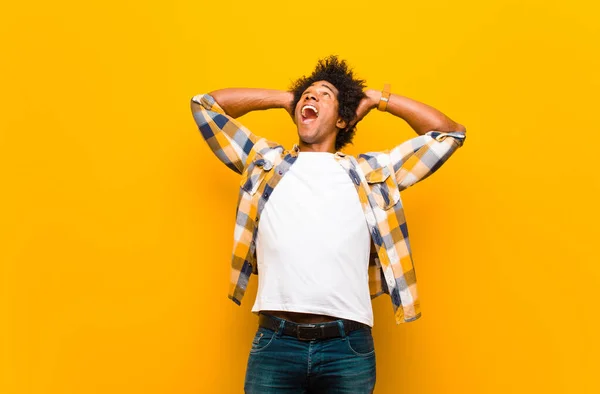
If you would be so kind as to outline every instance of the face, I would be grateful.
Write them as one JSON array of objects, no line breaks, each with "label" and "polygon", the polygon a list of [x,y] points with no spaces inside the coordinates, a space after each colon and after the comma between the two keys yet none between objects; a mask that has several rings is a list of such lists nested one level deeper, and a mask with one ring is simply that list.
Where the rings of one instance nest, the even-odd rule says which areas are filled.
[{"label": "face", "polygon": [[338,108],[339,104],[337,99],[338,91],[332,84],[326,81],[317,81],[307,88],[303,93],[296,107],[294,116],[298,129],[298,133],[301,141],[307,144],[317,144],[335,140],[338,130],[345,127],[346,123],[338,116]]}]

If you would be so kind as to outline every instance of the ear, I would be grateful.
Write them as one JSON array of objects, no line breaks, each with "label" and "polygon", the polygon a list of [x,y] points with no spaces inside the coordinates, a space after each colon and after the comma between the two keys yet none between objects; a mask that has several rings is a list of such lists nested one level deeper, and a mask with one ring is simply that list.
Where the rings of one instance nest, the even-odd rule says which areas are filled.
[{"label": "ear", "polygon": [[338,118],[337,122],[336,123],[336,127],[340,129],[345,129],[347,126],[347,122],[341,118]]}]

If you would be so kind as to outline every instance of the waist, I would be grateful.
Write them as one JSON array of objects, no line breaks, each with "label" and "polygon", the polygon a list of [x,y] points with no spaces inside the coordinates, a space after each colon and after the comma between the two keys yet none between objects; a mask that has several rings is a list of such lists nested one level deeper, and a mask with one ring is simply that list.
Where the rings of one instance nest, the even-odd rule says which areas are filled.
[{"label": "waist", "polygon": [[263,310],[260,314],[266,314],[277,317],[281,319],[296,323],[314,323],[329,322],[337,320],[339,318],[331,316],[318,314],[297,312],[292,312],[272,310]]},{"label": "waist", "polygon": [[356,321],[345,319],[335,319],[337,320],[318,323],[298,323],[267,314],[261,312],[259,316],[259,326],[264,327],[273,331],[280,335],[286,335],[294,337],[300,340],[310,340],[325,339],[339,337],[344,337],[353,331],[361,329],[371,330],[370,326]]}]

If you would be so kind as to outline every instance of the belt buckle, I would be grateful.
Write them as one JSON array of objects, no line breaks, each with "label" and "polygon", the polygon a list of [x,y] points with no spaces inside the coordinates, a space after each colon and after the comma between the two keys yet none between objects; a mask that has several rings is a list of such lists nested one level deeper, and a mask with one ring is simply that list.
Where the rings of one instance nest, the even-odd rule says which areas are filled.
[{"label": "belt buckle", "polygon": [[299,324],[297,327],[297,339],[302,340],[310,340],[317,339],[314,335],[310,337],[308,337],[301,334],[305,333],[307,334],[311,333],[314,333],[317,326],[317,324]]}]

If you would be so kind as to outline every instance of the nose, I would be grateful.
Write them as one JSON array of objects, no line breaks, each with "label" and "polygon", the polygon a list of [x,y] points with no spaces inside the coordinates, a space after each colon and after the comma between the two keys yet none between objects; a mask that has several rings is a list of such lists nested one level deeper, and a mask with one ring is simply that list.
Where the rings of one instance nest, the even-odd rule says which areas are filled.
[{"label": "nose", "polygon": [[310,99],[317,101],[317,99],[315,95],[311,92],[307,92],[305,95],[305,101],[312,100]]}]

